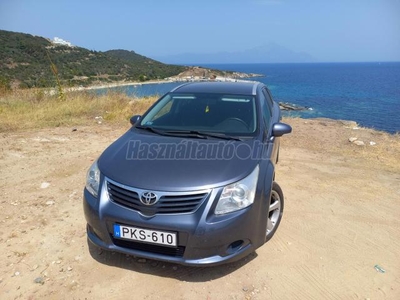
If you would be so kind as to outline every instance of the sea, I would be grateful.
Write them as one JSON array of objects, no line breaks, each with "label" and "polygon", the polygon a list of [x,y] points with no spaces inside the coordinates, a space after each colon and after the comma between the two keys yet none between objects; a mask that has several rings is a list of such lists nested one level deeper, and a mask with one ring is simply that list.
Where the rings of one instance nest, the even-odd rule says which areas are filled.
[{"label": "sea", "polygon": [[[275,101],[288,103],[309,108],[299,112],[284,112],[284,115],[297,116],[304,118],[326,118],[355,121],[361,126],[393,133],[400,132],[400,62],[370,62],[366,63],[304,63],[270,64],[205,64],[200,66],[209,68],[250,73],[262,74],[263,76],[251,79],[265,83],[271,91]],[[139,97],[155,95],[162,95],[182,83],[163,83],[122,87],[123,91],[132,96]]]}]

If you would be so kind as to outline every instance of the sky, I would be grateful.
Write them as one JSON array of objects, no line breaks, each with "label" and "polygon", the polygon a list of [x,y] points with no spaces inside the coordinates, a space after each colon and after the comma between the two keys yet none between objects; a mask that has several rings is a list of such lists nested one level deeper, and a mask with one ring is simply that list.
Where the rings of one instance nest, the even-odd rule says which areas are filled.
[{"label": "sky", "polygon": [[400,61],[400,0],[209,0],[122,0],[118,1],[92,0],[0,0],[0,29],[31,34],[50,38],[59,37],[74,44],[91,50],[102,51],[113,49],[133,50],[137,53],[150,57],[190,53],[236,52],[274,43],[296,52],[306,52],[321,62],[377,61]]}]

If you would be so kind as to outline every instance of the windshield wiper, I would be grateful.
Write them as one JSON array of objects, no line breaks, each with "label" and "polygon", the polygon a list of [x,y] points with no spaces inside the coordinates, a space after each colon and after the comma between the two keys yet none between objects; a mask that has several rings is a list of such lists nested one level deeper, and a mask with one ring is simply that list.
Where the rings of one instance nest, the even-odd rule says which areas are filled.
[{"label": "windshield wiper", "polygon": [[206,139],[210,137],[219,139],[230,140],[243,141],[243,140],[237,137],[231,136],[224,134],[205,132],[201,131],[189,130],[177,130],[167,131],[156,129],[152,127],[146,126],[136,126],[136,128],[149,131],[155,133],[159,135],[169,136],[182,137],[189,137],[193,138]]},{"label": "windshield wiper", "polygon": [[189,137],[202,139],[206,139],[207,137],[203,135],[197,133],[193,131],[167,131],[156,129],[152,127],[146,126],[136,126],[136,128],[150,131],[159,135],[169,136],[178,137]]},{"label": "windshield wiper", "polygon": [[165,135],[170,136],[170,134],[168,134],[164,131],[156,129],[152,127],[146,126],[135,126],[135,128],[149,131],[155,133],[159,135]]},{"label": "windshield wiper", "polygon": [[176,130],[174,131],[167,131],[167,133],[171,134],[175,134],[180,136],[183,135],[194,136],[200,138],[206,138],[210,137],[219,139],[230,140],[243,141],[243,140],[237,137],[231,136],[225,134],[213,133],[200,131],[190,130]]}]

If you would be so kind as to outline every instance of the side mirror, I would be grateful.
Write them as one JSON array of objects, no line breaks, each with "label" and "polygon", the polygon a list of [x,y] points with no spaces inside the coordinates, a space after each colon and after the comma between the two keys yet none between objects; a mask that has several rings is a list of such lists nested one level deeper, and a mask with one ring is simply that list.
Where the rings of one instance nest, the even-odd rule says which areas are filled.
[{"label": "side mirror", "polygon": [[141,118],[141,116],[139,115],[135,115],[131,117],[130,120],[131,125],[135,125]]},{"label": "side mirror", "polygon": [[290,125],[283,123],[275,123],[272,128],[272,136],[276,137],[280,137],[284,135],[284,134],[288,134],[292,132],[292,128]]}]

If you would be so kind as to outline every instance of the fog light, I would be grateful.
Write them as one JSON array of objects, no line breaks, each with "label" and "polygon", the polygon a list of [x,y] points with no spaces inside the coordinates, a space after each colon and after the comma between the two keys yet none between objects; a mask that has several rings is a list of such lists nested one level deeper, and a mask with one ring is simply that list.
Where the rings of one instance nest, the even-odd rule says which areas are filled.
[{"label": "fog light", "polygon": [[239,240],[237,241],[236,241],[230,244],[227,249],[227,253],[230,254],[234,253],[235,252],[240,249],[244,242],[243,240]]}]

